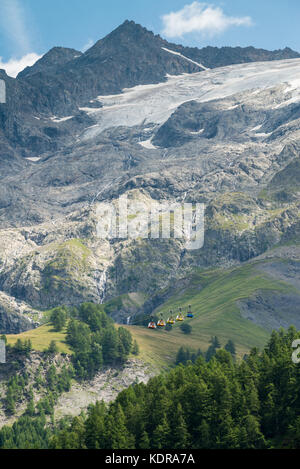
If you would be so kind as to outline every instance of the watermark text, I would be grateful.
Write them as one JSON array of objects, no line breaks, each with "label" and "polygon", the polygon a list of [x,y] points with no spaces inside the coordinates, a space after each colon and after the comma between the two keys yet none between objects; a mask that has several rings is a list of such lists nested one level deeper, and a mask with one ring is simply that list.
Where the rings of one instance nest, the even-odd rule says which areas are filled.
[{"label": "watermark text", "polygon": [[6,345],[4,340],[0,339],[0,364],[2,364],[6,363]]},{"label": "watermark text", "polygon": [[6,86],[5,81],[1,79],[0,82],[0,104],[5,104],[6,102]]},{"label": "watermark text", "polygon": [[300,363],[300,339],[295,339],[292,344],[292,348],[297,349],[293,351],[292,358],[293,363],[297,364]]},{"label": "watermark text", "polygon": [[185,241],[185,248],[189,250],[202,249],[204,242],[204,216],[205,206],[201,203],[174,203],[164,200],[160,201],[138,200],[133,200],[124,195],[112,203],[108,202],[99,203],[96,210],[98,219],[97,228],[97,234],[100,239],[134,239],[138,238],[147,239],[181,239]]}]

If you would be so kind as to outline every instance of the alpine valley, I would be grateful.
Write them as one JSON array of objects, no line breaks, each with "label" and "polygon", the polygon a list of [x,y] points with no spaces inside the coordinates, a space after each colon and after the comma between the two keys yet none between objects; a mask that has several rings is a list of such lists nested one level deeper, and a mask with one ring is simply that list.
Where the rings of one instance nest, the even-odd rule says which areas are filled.
[{"label": "alpine valley", "polygon": [[[25,69],[14,79],[0,69],[0,79],[6,83],[6,104],[0,104],[0,333],[5,334],[11,345],[19,338],[31,340],[34,351],[26,366],[38,369],[41,351],[54,339],[65,356],[56,364],[59,370],[69,360],[64,332],[51,332],[49,317],[54,308],[64,305],[70,309],[85,303],[99,304],[106,314],[132,334],[140,349],[140,357],[129,362],[126,375],[113,379],[113,373],[107,368],[105,379],[114,395],[140,376],[141,382],[174,363],[179,346],[207,350],[212,336],[217,336],[222,346],[232,339],[240,358],[253,347],[264,347],[272,330],[293,326],[300,328],[300,54],[290,49],[271,51],[252,48],[190,48],[168,42],[132,21],[127,21],[84,53],[60,47],[53,48],[31,67]],[[185,202],[205,204],[205,226],[204,247],[188,251],[184,239],[102,239],[98,237],[99,203],[115,203],[124,195],[148,208],[153,201],[163,201],[168,205]],[[188,321],[192,334],[184,334],[177,324],[171,330],[152,331],[145,327],[150,316],[167,318],[170,310],[187,309],[190,304],[195,316]],[[73,390],[73,399],[78,399],[77,414],[95,399],[100,384],[95,380],[88,389]],[[71,406],[66,395],[57,404],[62,413]]]}]

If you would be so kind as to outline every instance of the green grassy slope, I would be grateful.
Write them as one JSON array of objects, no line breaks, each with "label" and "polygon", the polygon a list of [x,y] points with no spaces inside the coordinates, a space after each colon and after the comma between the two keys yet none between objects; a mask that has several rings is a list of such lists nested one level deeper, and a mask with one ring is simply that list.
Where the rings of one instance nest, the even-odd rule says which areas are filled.
[{"label": "green grassy slope", "polygon": [[33,349],[39,351],[43,351],[48,348],[52,340],[56,342],[59,351],[63,353],[72,353],[65,341],[66,333],[65,331],[59,332],[54,332],[52,324],[45,324],[35,329],[30,330],[20,334],[16,335],[7,335],[7,340],[9,345],[14,345],[18,339],[25,340],[31,340]]},{"label": "green grassy slope", "polygon": [[[169,332],[157,330],[153,331],[138,326],[129,326],[129,329],[137,340],[146,359],[153,360],[157,363],[171,363],[180,345],[189,346],[195,349],[200,348],[206,351],[211,335],[218,335],[222,346],[231,338],[237,346],[238,355],[241,356],[253,346],[263,347],[268,339],[269,335],[267,331],[241,316],[237,305],[237,301],[244,298],[248,298],[257,291],[290,291],[294,289],[283,282],[276,281],[257,271],[255,263],[225,271],[220,270],[196,273],[191,279],[190,287],[183,292],[177,294],[155,311],[162,314],[166,320],[171,309],[176,313],[181,306],[186,313],[189,303],[196,317],[186,320],[192,327],[192,335],[185,335],[180,331],[179,324],[173,325],[173,330]],[[199,291],[199,284],[204,288]]]},{"label": "green grassy slope", "polygon": [[[162,368],[173,364],[178,350],[180,346],[188,346],[195,350],[201,348],[204,352],[208,347],[211,336],[217,335],[223,347],[230,338],[235,342],[239,357],[243,356],[252,346],[263,347],[270,336],[268,331],[241,316],[237,303],[241,299],[248,298],[257,291],[294,292],[293,287],[269,277],[256,267],[265,260],[226,270],[198,271],[189,278],[190,283],[188,287],[180,291],[154,311],[157,315],[161,313],[166,320],[171,309],[177,314],[179,306],[186,312],[190,303],[195,315],[193,319],[185,319],[192,327],[192,333],[188,335],[183,334],[180,329],[180,324],[174,325],[172,331],[158,330],[153,331],[141,326],[126,326],[140,345],[141,358]],[[60,350],[64,352],[68,352],[64,333],[55,333],[50,325],[46,324],[37,329],[14,336],[8,336],[8,342],[13,343],[19,338],[26,339],[30,338],[35,349],[44,350],[50,344],[51,340],[56,340]]]}]

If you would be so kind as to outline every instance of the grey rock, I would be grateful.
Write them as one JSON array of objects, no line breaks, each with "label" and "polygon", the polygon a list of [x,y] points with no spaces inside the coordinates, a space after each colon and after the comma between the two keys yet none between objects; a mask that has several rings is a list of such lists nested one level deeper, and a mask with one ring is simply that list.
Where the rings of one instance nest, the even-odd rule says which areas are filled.
[{"label": "grey rock", "polygon": [[265,292],[259,293],[248,299],[239,301],[239,306],[242,316],[247,319],[254,322],[270,332],[281,327],[286,329],[292,325],[294,325],[298,330],[300,326],[300,296],[295,294],[287,294],[275,292]]},{"label": "grey rock", "polygon": [[6,311],[0,307],[0,334],[18,334],[25,331],[30,330],[34,328],[34,323],[22,315],[17,313],[13,311]]}]

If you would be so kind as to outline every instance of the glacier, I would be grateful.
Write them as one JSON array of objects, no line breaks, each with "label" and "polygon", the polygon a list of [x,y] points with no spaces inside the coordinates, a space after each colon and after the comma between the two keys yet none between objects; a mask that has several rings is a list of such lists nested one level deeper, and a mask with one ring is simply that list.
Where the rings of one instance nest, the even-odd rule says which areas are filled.
[{"label": "glacier", "polygon": [[125,89],[120,94],[104,96],[99,96],[95,99],[103,104],[102,108],[80,108],[95,119],[95,125],[86,129],[82,137],[83,141],[92,138],[109,128],[122,126],[129,127],[153,124],[160,125],[164,123],[181,104],[193,100],[200,102],[206,102],[229,97],[242,92],[253,90],[253,97],[260,90],[284,84],[285,89],[283,99],[286,93],[292,94],[288,102],[295,102],[300,100],[300,59],[289,59],[278,61],[233,65],[191,74],[172,76],[168,75],[166,81],[158,84],[140,85],[129,89]]}]

